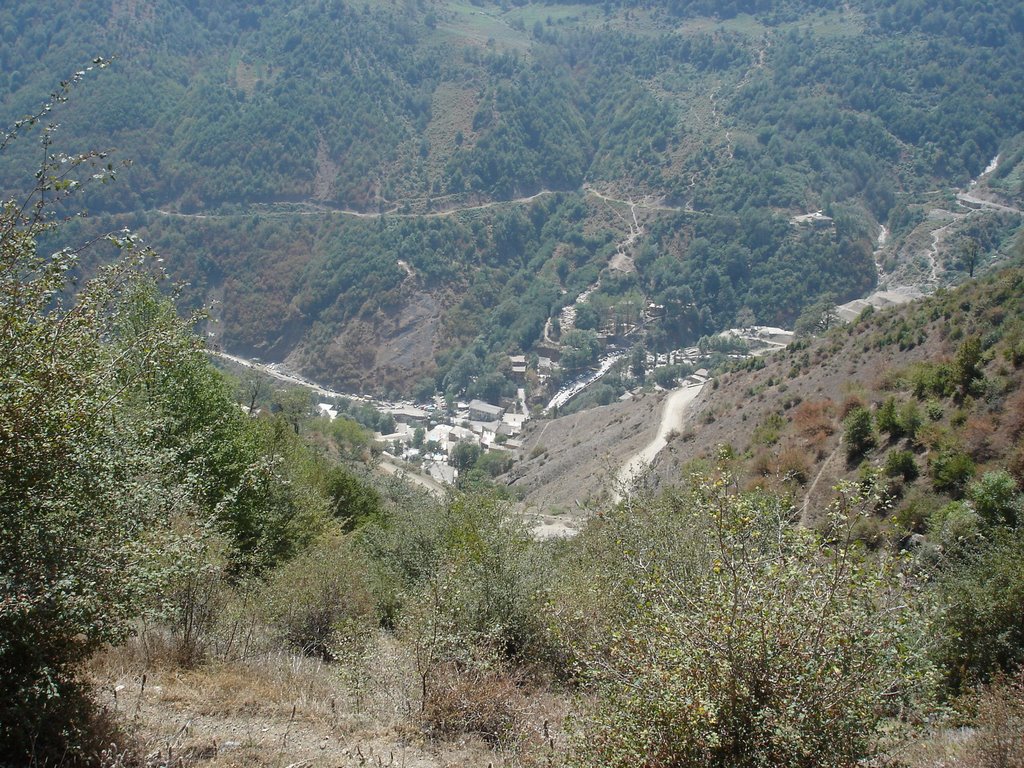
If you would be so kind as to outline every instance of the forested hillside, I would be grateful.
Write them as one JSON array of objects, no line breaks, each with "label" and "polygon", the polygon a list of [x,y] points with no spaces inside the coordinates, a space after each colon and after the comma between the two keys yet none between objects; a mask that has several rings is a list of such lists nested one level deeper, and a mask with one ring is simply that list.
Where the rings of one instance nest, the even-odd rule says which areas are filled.
[{"label": "forested hillside", "polygon": [[[948,205],[935,192],[963,187],[1001,153],[999,200],[1013,208],[1022,199],[1014,139],[1022,132],[1024,23],[1017,3],[813,2],[507,4],[427,2],[245,4],[152,2],[71,3],[44,13],[36,3],[10,3],[0,10],[0,108],[12,117],[28,113],[57,82],[98,55],[118,57],[102,80],[56,112],[58,149],[103,148],[115,162],[132,161],[112,188],[80,196],[100,232],[128,224],[160,249],[193,307],[217,300],[215,339],[225,350],[286,362],[321,381],[353,389],[465,388],[467,377],[498,373],[503,354],[533,352],[546,323],[600,277],[606,307],[625,292],[666,308],[629,340],[657,350],[682,345],[741,320],[786,325],[826,292],[840,302],[865,294],[878,278],[872,255],[879,223],[892,233],[893,268],[915,265],[926,253],[931,209]],[[3,161],[9,189],[36,147],[16,141]],[[791,216],[822,209],[835,223],[823,229],[794,227]],[[940,259],[960,246],[950,237],[938,245]],[[390,357],[380,349],[389,340],[404,352]],[[960,278],[952,267],[936,276],[945,283]]]}]

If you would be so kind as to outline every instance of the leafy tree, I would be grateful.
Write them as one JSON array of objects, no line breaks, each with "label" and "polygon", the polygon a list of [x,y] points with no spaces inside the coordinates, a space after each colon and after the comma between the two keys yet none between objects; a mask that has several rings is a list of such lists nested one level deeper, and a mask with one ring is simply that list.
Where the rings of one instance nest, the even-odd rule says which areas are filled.
[{"label": "leafy tree", "polygon": [[562,339],[563,349],[561,360],[561,364],[566,370],[573,371],[583,368],[593,363],[597,360],[600,350],[600,345],[595,332],[588,330],[573,330],[564,334]]},{"label": "leafy tree", "polygon": [[825,332],[836,325],[840,321],[835,311],[836,302],[834,296],[828,294],[809,306],[801,313],[794,326],[794,332],[797,337],[803,337],[817,335]]},{"label": "leafy tree", "polygon": [[979,254],[979,245],[977,240],[973,238],[969,238],[961,245],[960,252],[960,262],[967,271],[970,278],[974,278],[974,273],[978,262]]},{"label": "leafy tree", "polygon": [[630,371],[635,378],[643,384],[646,374],[646,349],[641,345],[637,345],[633,350],[630,357]]},{"label": "leafy tree", "polygon": [[467,471],[475,466],[482,453],[481,447],[477,443],[464,441],[457,444],[451,451],[450,462],[458,471],[463,472]]},{"label": "leafy tree", "polygon": [[[129,313],[133,292],[148,280],[143,265],[146,257],[129,234],[109,238],[121,254],[69,297],[70,279],[84,250],[63,249],[47,256],[39,253],[36,240],[53,228],[53,205],[79,184],[74,175],[107,174],[95,153],[69,158],[49,153],[53,127],[44,129],[42,143],[47,154],[34,188],[24,197],[0,202],[0,335],[5,341],[0,347],[0,762],[14,764],[77,759],[89,736],[76,685],[77,665],[103,644],[126,637],[143,576],[142,533],[148,524],[166,514],[174,496],[164,497],[157,479],[165,476],[166,457],[153,450],[147,436],[154,424],[128,407],[146,368],[170,364],[183,353],[181,322],[155,322],[125,338],[120,322]],[[65,97],[81,75],[69,80],[39,114],[19,123],[0,140],[0,151]]]}]

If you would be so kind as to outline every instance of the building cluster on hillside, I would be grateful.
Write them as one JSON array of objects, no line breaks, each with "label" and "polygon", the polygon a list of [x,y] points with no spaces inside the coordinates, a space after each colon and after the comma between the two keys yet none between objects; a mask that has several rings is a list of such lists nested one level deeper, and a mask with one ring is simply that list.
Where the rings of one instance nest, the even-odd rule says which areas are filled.
[{"label": "building cluster on hillside", "polygon": [[[457,402],[453,410],[446,409],[442,398],[438,396],[435,403],[422,408],[410,403],[378,404],[378,409],[394,418],[394,431],[386,434],[378,432],[373,435],[391,456],[418,465],[440,483],[453,483],[458,473],[453,463],[457,446],[464,444],[478,447],[482,450],[506,451],[514,456],[523,446],[518,438],[529,415],[524,406],[525,392],[521,387],[515,399],[506,399],[499,405],[476,399],[469,402]],[[333,420],[338,414],[331,403],[321,403],[317,406],[320,414]]]},{"label": "building cluster on hillside", "polygon": [[[476,398],[467,402],[448,403],[439,395],[435,395],[434,402],[423,406],[408,402],[377,402],[373,405],[379,412],[391,418],[382,421],[391,431],[374,435],[389,456],[419,466],[436,481],[450,484],[456,480],[460,446],[470,446],[473,451],[502,451],[514,459],[522,448],[521,433],[530,416],[527,394],[528,380],[543,384],[558,368],[559,348],[553,344],[548,348],[541,345],[537,348],[533,372],[526,355],[509,355],[510,378],[519,386],[515,398],[502,398],[497,404]],[[644,357],[644,369],[649,374],[667,367],[678,367],[676,382],[684,376],[683,383],[692,385],[702,383],[710,377],[709,371],[700,365],[708,356],[708,350],[696,345],[661,353],[647,352]],[[783,347],[792,340],[792,333],[783,329],[756,326],[723,332],[722,341],[743,341],[744,347],[740,357]],[[560,406],[598,379],[615,364],[626,364],[625,351],[617,350],[604,355],[596,368],[572,381],[564,383],[551,402]],[[339,414],[332,403],[324,402],[318,405],[319,414],[333,420]],[[658,381],[663,386],[676,386],[668,381]],[[626,392],[620,400],[632,396],[633,392]]]}]

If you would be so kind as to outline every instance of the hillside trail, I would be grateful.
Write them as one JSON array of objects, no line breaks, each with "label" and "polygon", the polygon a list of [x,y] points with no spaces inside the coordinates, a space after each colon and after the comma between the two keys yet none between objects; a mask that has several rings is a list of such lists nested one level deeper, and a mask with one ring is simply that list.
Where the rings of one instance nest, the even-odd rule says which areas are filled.
[{"label": "hillside trail", "polygon": [[810,501],[826,470],[832,463],[843,447],[841,442],[824,461],[805,494],[800,514],[800,526],[807,527],[809,519]]},{"label": "hillside trail", "polygon": [[623,500],[623,494],[628,494],[635,483],[649,469],[657,455],[667,446],[669,437],[675,432],[679,432],[685,427],[687,412],[703,389],[704,384],[689,384],[676,389],[669,393],[665,400],[657,433],[651,442],[625,462],[616,475],[612,496],[612,503],[616,504]]},{"label": "hillside trail", "polygon": [[[167,217],[190,219],[235,219],[256,214],[274,216],[321,216],[327,214],[339,215],[362,219],[395,218],[438,218],[452,216],[467,212],[485,210],[499,206],[527,204],[543,197],[558,194],[557,190],[543,189],[531,195],[505,200],[496,200],[475,204],[458,205],[420,213],[402,212],[402,208],[406,205],[423,203],[422,199],[393,204],[391,208],[381,211],[359,211],[351,209],[331,206],[317,199],[297,202],[274,202],[265,204],[265,208],[252,210],[239,214],[184,213],[158,208],[148,212]],[[304,206],[300,209],[287,208],[283,206]]]},{"label": "hillside trail", "polygon": [[890,240],[890,232],[884,225],[880,225],[877,241],[873,256],[878,277],[878,288],[862,299],[857,299],[838,306],[837,310],[849,320],[855,317],[868,305],[883,307],[905,303],[933,292],[940,286],[942,269],[939,258],[947,233],[959,223],[975,214],[982,214],[987,211],[1024,215],[1024,211],[1016,207],[995,202],[979,196],[973,192],[982,180],[998,168],[1000,159],[997,154],[977,178],[971,180],[967,187],[955,192],[955,199],[962,212],[951,211],[945,208],[934,208],[931,215],[944,217],[945,221],[930,232],[930,242],[923,255],[927,262],[927,274],[909,282],[902,282],[882,289],[884,275],[883,262],[884,250]]},{"label": "hillside trail", "polygon": [[939,267],[938,258],[939,248],[946,232],[968,214],[955,214],[950,222],[932,231],[931,236],[932,239],[930,248],[926,254],[929,264],[929,273],[926,283],[927,288],[933,291],[939,287]]}]

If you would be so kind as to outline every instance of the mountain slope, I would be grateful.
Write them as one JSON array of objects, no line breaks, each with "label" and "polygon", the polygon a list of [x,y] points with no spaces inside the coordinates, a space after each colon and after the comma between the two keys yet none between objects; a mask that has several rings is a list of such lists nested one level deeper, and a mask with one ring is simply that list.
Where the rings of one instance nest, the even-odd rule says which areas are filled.
[{"label": "mountain slope", "polygon": [[[626,294],[666,308],[629,340],[659,349],[687,343],[751,315],[763,323],[789,323],[825,292],[845,301],[866,294],[877,280],[872,248],[880,222],[890,231],[891,272],[917,263],[923,222],[944,205],[932,190],[963,187],[1001,153],[999,199],[1013,209],[1021,204],[1019,134],[1024,130],[1023,23],[1016,3],[938,5],[913,2],[668,3],[545,5],[308,1],[288,7],[262,2],[231,9],[207,2],[111,2],[46,9],[19,1],[0,9],[0,105],[9,116],[28,112],[62,75],[99,53],[120,56],[113,69],[59,112],[68,147],[98,146],[133,161],[111,193],[84,198],[97,230],[128,225],[141,231],[191,285],[192,303],[221,302],[213,338],[230,351],[282,361],[336,387],[407,390],[424,381],[459,393],[478,376],[502,374],[503,353],[534,351],[546,322],[593,285],[604,313],[598,324],[614,322]],[[986,259],[1020,222],[1010,213],[981,243]],[[835,226],[802,230],[790,217],[822,208]],[[4,168],[25,167],[36,147],[15,143]],[[935,244],[939,262],[959,246],[955,238]],[[387,339],[408,353],[376,356]],[[12,187],[13,172],[0,170],[0,187]]]}]

